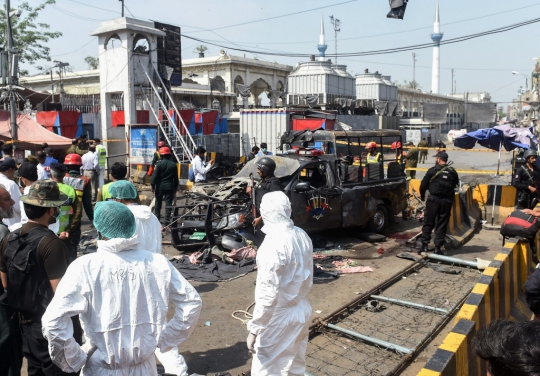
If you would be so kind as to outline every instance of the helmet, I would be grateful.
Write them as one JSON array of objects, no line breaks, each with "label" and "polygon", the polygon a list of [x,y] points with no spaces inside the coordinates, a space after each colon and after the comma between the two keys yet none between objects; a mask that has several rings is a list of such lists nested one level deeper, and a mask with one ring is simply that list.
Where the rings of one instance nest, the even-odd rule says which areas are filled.
[{"label": "helmet", "polygon": [[170,148],[165,146],[164,146],[159,149],[159,154],[162,155],[170,155],[171,153]]},{"label": "helmet", "polygon": [[377,144],[375,142],[371,141],[370,143],[369,141],[366,145],[366,149],[377,148]]},{"label": "helmet", "polygon": [[166,143],[163,141],[159,141],[157,145],[159,149],[160,148],[166,146]]},{"label": "helmet", "polygon": [[64,164],[69,166],[70,165],[78,165],[78,166],[82,165],[82,161],[81,156],[75,153],[71,153],[73,154],[69,154],[65,157]]},{"label": "helmet", "polygon": [[535,150],[527,149],[529,150],[525,151],[524,155],[524,159],[527,160],[529,157],[534,156],[536,157],[537,156],[537,152]]},{"label": "helmet", "polygon": [[391,148],[391,149],[395,150],[393,149],[399,149],[403,146],[402,145],[400,141],[396,141],[392,143]]},{"label": "helmet", "polygon": [[276,168],[276,163],[271,158],[267,157],[264,157],[257,161],[257,165],[258,169],[262,172],[267,175],[272,175],[274,172]]}]

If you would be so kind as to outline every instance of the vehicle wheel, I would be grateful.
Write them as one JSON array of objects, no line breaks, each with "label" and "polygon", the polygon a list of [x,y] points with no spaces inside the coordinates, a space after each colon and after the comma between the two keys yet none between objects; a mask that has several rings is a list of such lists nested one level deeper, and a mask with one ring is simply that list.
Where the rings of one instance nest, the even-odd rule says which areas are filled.
[{"label": "vehicle wheel", "polygon": [[377,233],[382,233],[386,228],[388,224],[389,219],[387,210],[385,206],[381,204],[377,205],[377,210],[373,216],[370,221],[370,226],[369,226],[371,231]]}]

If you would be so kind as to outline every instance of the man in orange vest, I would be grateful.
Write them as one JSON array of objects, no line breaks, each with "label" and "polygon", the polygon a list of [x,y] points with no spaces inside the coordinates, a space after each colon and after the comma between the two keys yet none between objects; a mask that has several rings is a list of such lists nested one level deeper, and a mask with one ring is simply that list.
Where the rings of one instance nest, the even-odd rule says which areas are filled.
[{"label": "man in orange vest", "polygon": [[[82,203],[85,212],[89,220],[93,222],[93,217],[92,196],[90,180],[89,178],[81,175],[82,158],[79,154],[72,153],[65,156],[64,165],[69,169],[63,180],[64,184],[69,185],[74,188],[77,197]],[[81,222],[79,222],[78,226],[72,230],[70,237],[72,246],[75,253],[81,237]]]}]

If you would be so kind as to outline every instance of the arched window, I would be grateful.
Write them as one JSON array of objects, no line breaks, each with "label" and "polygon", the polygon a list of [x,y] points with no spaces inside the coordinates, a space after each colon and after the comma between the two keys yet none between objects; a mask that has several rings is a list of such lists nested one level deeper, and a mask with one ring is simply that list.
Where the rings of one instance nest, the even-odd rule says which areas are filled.
[{"label": "arched window", "polygon": [[122,44],[120,39],[118,35],[116,34],[112,34],[108,39],[105,44],[105,49],[110,50],[108,49],[120,48]]},{"label": "arched window", "polygon": [[134,39],[133,42],[133,52],[141,54],[149,54],[150,49],[150,45],[148,39],[144,36],[140,34],[137,34]]}]

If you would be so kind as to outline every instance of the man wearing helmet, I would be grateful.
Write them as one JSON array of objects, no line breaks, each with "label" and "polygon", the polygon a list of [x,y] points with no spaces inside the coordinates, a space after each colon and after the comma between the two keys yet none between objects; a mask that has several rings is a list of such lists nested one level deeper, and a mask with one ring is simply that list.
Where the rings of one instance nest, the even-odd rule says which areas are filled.
[{"label": "man wearing helmet", "polygon": [[[283,191],[283,187],[279,179],[274,174],[276,167],[276,162],[269,157],[263,157],[256,161],[258,175],[261,177],[261,181],[257,187],[255,187],[255,204],[257,213],[257,217],[253,220],[254,227],[258,227],[262,222],[262,218],[260,212],[260,206],[263,197],[266,193],[278,191]],[[247,187],[247,193],[251,195],[251,187]]]},{"label": "man wearing helmet", "polygon": [[396,162],[403,166],[404,164],[405,155],[404,155],[402,147],[402,143],[400,141],[396,141],[392,143],[391,148],[391,149],[396,151]]},{"label": "man wearing helmet", "polygon": [[366,144],[366,148],[368,152],[368,154],[366,158],[366,163],[377,163],[381,162],[381,153],[377,152],[377,145],[375,142],[371,141]]},{"label": "man wearing helmet", "polygon": [[538,195],[538,181],[540,181],[540,172],[536,166],[537,152],[530,149],[524,152],[525,164],[520,167],[516,172],[514,176],[513,186],[518,190],[517,195],[517,209],[531,209],[533,199]]},{"label": "man wearing helmet", "polygon": [[159,153],[161,156],[161,160],[156,165],[151,181],[152,190],[155,194],[156,201],[155,206],[155,214],[158,219],[160,219],[162,202],[164,198],[166,203],[165,218],[165,222],[167,225],[171,215],[173,202],[179,183],[177,166],[171,157],[171,150],[166,146],[159,149]]},{"label": "man wearing helmet", "polygon": [[[88,177],[82,176],[80,172],[82,164],[82,159],[78,154],[72,153],[65,156],[64,164],[69,171],[63,179],[63,183],[69,185],[74,189],[78,199],[81,202],[88,219],[93,220],[92,194],[90,180]],[[72,247],[75,252],[79,243],[81,235],[81,222],[79,222],[78,226],[76,225],[71,232],[70,237]]]}]

